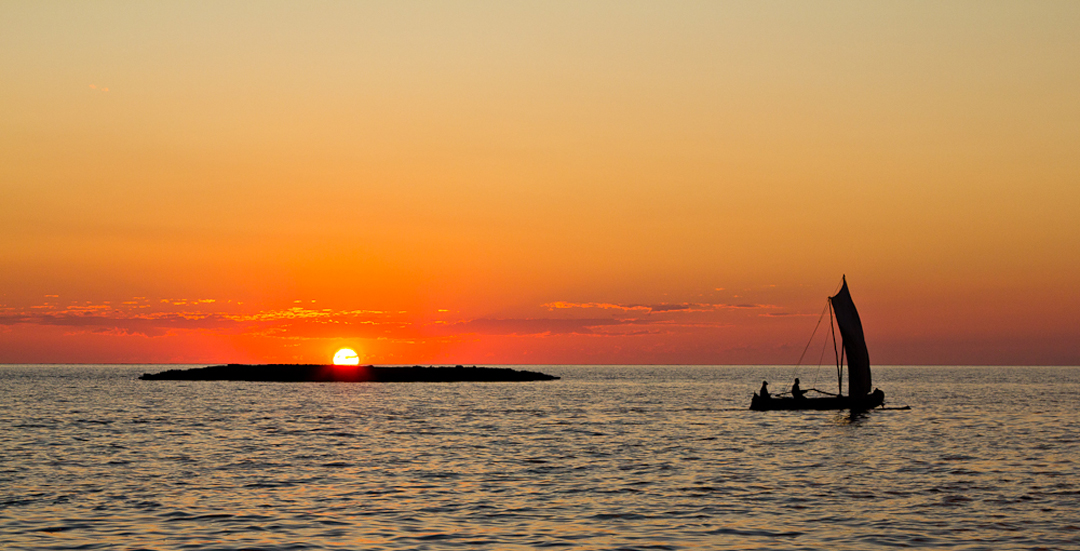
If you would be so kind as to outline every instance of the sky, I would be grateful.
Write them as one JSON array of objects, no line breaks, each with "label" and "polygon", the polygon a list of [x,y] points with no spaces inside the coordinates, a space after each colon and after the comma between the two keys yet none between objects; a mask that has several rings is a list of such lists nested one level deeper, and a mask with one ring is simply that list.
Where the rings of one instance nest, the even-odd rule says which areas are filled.
[{"label": "sky", "polygon": [[64,2],[0,0],[0,363],[328,363],[339,347],[354,348],[365,364],[794,364],[844,274],[861,315],[873,364],[1079,365],[1080,353],[1080,2],[559,2]]}]

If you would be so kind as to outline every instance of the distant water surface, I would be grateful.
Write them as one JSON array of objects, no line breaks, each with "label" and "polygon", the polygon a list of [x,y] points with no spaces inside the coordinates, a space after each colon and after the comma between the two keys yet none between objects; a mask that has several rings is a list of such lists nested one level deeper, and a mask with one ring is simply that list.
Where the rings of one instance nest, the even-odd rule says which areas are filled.
[{"label": "distant water surface", "polygon": [[2,549],[687,549],[1080,549],[1080,368],[983,367],[874,367],[874,384],[885,391],[888,405],[912,405],[911,411],[875,411],[854,419],[836,412],[749,412],[749,397],[765,378],[778,393],[799,375],[804,386],[835,390],[835,373],[827,369],[782,367],[616,366],[524,366],[563,377],[562,381],[519,383],[274,383],[139,381],[136,375],[177,366],[0,366],[0,540]]}]

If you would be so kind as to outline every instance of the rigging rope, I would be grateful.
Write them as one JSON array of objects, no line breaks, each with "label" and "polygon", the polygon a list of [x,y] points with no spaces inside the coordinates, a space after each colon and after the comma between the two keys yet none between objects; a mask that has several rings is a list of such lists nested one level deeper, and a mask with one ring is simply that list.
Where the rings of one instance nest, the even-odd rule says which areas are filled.
[{"label": "rigging rope", "polygon": [[[810,347],[823,319],[826,310],[829,306],[827,299],[825,304],[813,331],[796,365],[792,369],[789,378],[793,378],[799,375],[799,369],[809,348]],[[817,369],[812,374],[811,387],[816,381]],[[820,357],[817,367],[821,367],[821,360]],[[825,342],[827,343],[827,338]]]},{"label": "rigging rope", "polygon": [[829,339],[825,339],[823,342],[821,353],[819,356],[819,361],[817,366],[820,368],[823,361],[823,358],[826,351],[829,343]]},{"label": "rigging rope", "polygon": [[[838,393],[833,396],[838,396],[842,395],[842,366],[844,353],[843,349],[838,350],[836,339],[836,329],[834,322],[831,299],[832,297],[826,299],[825,304],[813,331],[797,363],[793,368],[793,372],[797,373],[799,367],[801,367],[803,360],[824,317],[825,311],[828,310],[830,314],[830,330],[836,357],[838,384]],[[825,338],[817,367],[820,368],[827,348],[829,339]],[[815,370],[813,379],[810,390],[813,390],[827,394],[831,394],[812,387],[816,380],[817,370]],[[837,294],[843,287],[844,283],[843,277],[833,294]]]},{"label": "rigging rope", "polygon": [[796,367],[801,366],[801,363],[818,329],[823,318],[825,312],[829,305],[827,300],[826,305],[823,309],[818,321],[813,332],[796,365]]}]

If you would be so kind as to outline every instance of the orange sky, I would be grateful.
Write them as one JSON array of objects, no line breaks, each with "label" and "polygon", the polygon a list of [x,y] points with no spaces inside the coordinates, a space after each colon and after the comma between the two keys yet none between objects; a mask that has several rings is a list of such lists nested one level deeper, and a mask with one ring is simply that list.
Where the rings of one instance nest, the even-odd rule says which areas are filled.
[{"label": "orange sky", "polygon": [[353,347],[367,363],[795,363],[829,295],[846,273],[876,364],[1080,364],[1080,32],[1080,3],[975,2],[661,3],[612,2],[330,3],[85,3],[3,2],[0,11],[0,362],[327,362],[339,346]]}]

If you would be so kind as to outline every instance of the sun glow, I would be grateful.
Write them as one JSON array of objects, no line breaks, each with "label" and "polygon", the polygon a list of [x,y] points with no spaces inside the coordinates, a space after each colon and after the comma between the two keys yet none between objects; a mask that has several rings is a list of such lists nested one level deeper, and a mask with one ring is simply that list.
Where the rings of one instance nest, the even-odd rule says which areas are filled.
[{"label": "sun glow", "polygon": [[344,348],[337,351],[333,360],[334,365],[359,365],[359,359],[358,355],[353,349]]}]

